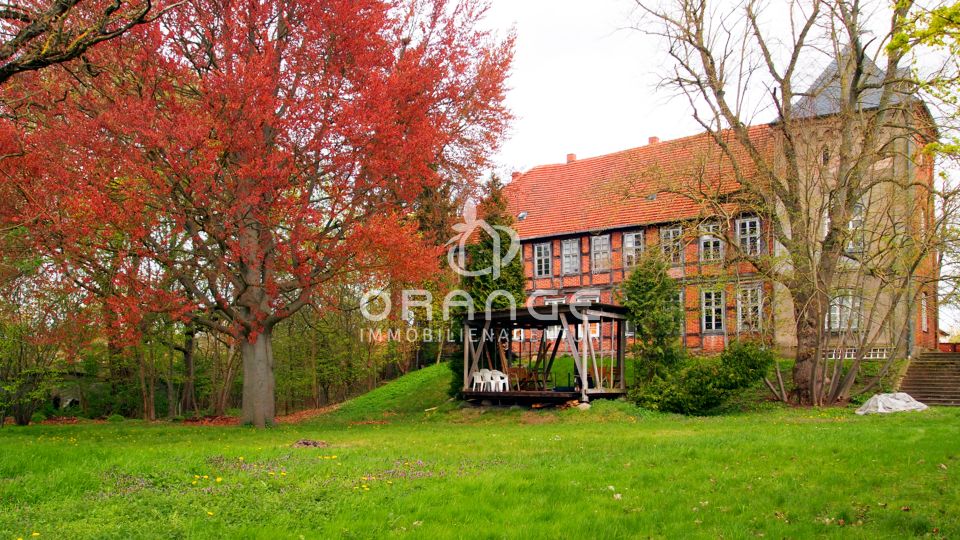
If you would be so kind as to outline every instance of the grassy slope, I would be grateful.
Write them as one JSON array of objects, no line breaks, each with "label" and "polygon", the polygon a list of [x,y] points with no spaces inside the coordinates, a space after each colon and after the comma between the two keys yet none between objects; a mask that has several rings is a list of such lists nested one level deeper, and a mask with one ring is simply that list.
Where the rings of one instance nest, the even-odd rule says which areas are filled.
[{"label": "grassy slope", "polygon": [[345,403],[329,419],[348,420],[377,420],[399,415],[408,415],[423,412],[427,409],[439,406],[447,402],[449,398],[447,394],[450,384],[451,373],[448,364],[442,364],[415,371]]},{"label": "grassy slope", "polygon": [[[960,536],[960,409],[933,409],[923,413],[861,418],[847,410],[778,410],[704,418],[687,418],[645,413],[623,403],[599,402],[589,411],[540,412],[460,410],[422,411],[445,402],[446,374],[442,367],[411,375],[350,403],[329,418],[259,432],[248,428],[209,428],[129,422],[117,425],[44,426],[0,429],[0,540],[40,532],[42,537],[87,538],[170,537],[353,538],[412,536],[417,538],[700,537],[839,537]],[[293,449],[290,444],[300,438],[322,439],[333,445],[326,449]],[[383,418],[387,408],[389,425],[356,425],[351,421]]]}]

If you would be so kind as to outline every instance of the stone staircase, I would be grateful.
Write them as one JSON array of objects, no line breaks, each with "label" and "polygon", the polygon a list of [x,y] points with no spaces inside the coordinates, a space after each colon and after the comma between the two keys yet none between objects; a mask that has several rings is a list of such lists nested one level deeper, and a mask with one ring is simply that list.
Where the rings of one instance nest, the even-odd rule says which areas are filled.
[{"label": "stone staircase", "polygon": [[908,393],[917,400],[927,405],[960,406],[960,353],[927,352],[922,353],[911,361],[906,374],[900,386],[900,391]]}]

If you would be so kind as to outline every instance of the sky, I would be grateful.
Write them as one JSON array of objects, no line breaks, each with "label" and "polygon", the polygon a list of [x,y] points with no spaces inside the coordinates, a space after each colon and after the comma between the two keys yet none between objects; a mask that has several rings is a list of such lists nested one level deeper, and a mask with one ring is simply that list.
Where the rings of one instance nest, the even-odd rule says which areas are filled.
[{"label": "sky", "polygon": [[[509,137],[496,158],[497,172],[506,180],[514,170],[523,172],[537,165],[564,162],[568,153],[584,158],[644,145],[653,136],[666,140],[698,133],[701,129],[692,118],[689,105],[684,98],[671,98],[670,93],[656,87],[663,57],[662,44],[629,27],[636,18],[633,0],[492,0],[487,24],[505,33],[513,27],[518,35],[507,103],[516,117]],[[960,330],[960,312],[953,309],[941,309],[941,327],[951,331]]]},{"label": "sky", "polygon": [[633,4],[630,0],[493,0],[488,22],[495,28],[506,29],[513,27],[517,33],[516,53],[507,102],[517,117],[510,136],[497,159],[506,178],[513,171],[524,171],[536,165],[564,162],[568,153],[588,157],[644,145],[652,135],[665,140],[699,132],[683,100],[669,100],[655,88],[658,55],[649,50],[656,45],[635,30],[627,29]]}]

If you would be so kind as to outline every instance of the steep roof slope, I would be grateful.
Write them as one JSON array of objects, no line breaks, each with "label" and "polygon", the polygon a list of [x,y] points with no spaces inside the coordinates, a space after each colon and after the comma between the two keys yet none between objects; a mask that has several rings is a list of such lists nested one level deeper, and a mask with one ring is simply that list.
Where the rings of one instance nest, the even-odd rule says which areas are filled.
[{"label": "steep roof slope", "polygon": [[[560,164],[537,166],[516,178],[505,188],[511,213],[518,218],[514,226],[523,239],[691,219],[707,214],[703,205],[682,194],[697,190],[714,195],[731,194],[739,189],[732,164],[708,133],[693,136]],[[750,138],[767,153],[771,147],[772,133],[768,124],[750,127]],[[737,162],[745,166],[743,173],[748,176],[755,173],[744,148],[735,142],[732,132],[727,131],[722,135],[738,155]],[[526,212],[524,219],[517,217]]]}]

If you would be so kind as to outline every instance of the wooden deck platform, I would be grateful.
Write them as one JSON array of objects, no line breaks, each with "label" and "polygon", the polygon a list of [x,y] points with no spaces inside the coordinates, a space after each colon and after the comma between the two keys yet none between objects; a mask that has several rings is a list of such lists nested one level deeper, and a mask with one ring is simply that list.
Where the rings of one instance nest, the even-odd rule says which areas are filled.
[{"label": "wooden deck platform", "polygon": [[[572,400],[578,400],[582,397],[580,392],[541,390],[539,391],[504,391],[500,392],[486,391],[463,391],[464,399],[471,401],[489,400],[493,402],[510,403],[560,403]],[[615,399],[623,396],[626,392],[616,389],[604,389],[600,390],[591,390],[587,393],[591,399]]]}]

